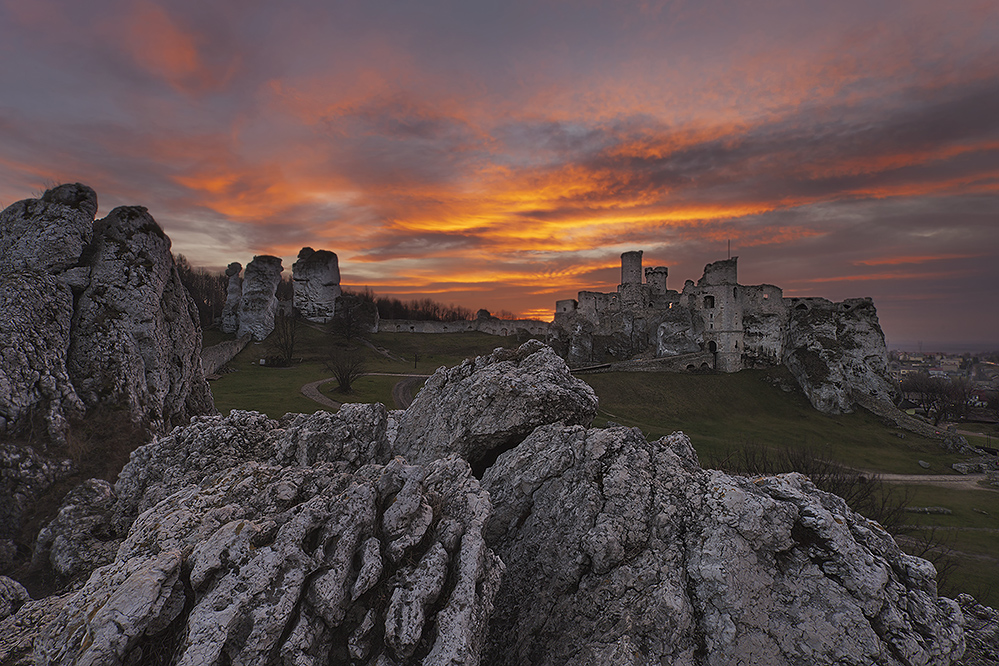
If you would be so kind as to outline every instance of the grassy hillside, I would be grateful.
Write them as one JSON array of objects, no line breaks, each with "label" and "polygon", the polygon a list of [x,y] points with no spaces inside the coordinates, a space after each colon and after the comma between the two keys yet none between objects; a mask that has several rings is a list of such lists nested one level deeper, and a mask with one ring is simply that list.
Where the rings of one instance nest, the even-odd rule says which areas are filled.
[{"label": "grassy hillside", "polygon": [[[301,324],[297,333],[295,356],[301,360],[289,368],[261,366],[258,361],[269,354],[269,342],[252,343],[227,365],[233,370],[210,383],[217,410],[224,414],[233,409],[256,410],[277,418],[288,412],[312,413],[323,407],[301,395],[300,386],[333,376],[323,362],[332,339],[322,330]],[[496,347],[516,345],[516,341],[474,332],[442,335],[426,334],[384,333],[367,336],[370,343],[391,353],[387,356],[357,341],[349,343],[364,360],[366,371],[374,373],[407,373],[432,374],[439,366],[453,366],[466,358],[489,353]],[[347,396],[333,392],[331,385],[324,385],[320,390],[334,400],[340,402],[383,402],[392,408],[391,391],[395,381],[387,377],[364,377],[356,383],[355,393]],[[233,337],[214,334],[205,341],[216,343]]]},{"label": "grassy hillside", "polygon": [[[689,436],[703,461],[720,460],[734,450],[749,443],[779,448],[805,446],[851,467],[888,473],[913,474],[938,474],[953,473],[949,466],[960,458],[943,450],[934,441],[887,427],[878,418],[863,410],[853,414],[832,416],[817,412],[799,390],[781,390],[793,387],[794,381],[786,371],[780,368],[768,370],[748,370],[733,374],[608,373],[580,376],[594,388],[600,399],[599,425],[611,421],[641,428],[649,437],[659,437],[680,429]],[[930,463],[930,469],[920,467],[918,460]]]}]

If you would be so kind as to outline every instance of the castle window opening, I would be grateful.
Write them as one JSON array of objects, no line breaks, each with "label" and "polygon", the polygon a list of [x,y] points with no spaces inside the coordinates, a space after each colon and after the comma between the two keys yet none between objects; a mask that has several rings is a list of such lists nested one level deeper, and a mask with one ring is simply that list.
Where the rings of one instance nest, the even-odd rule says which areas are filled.
[{"label": "castle window opening", "polygon": [[704,308],[714,308],[715,306],[714,296],[710,295],[704,296]]},{"label": "castle window opening", "polygon": [[804,303],[799,303],[795,308],[795,310],[802,311],[804,311],[808,309],[806,304]]},{"label": "castle window opening", "polygon": [[710,341],[708,347],[710,352],[717,352],[717,345],[715,341]]},{"label": "castle window opening", "polygon": [[763,295],[763,299],[766,300],[770,299],[769,298],[769,294],[768,293],[764,293]]}]

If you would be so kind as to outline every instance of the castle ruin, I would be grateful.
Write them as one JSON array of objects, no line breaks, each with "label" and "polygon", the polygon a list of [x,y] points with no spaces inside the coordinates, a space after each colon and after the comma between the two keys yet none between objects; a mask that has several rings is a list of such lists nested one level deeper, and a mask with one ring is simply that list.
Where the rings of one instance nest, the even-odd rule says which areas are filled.
[{"label": "castle ruin", "polygon": [[621,254],[621,283],[613,293],[581,291],[576,299],[557,300],[550,340],[571,366],[635,359],[673,359],[688,370],[708,367],[725,373],[786,364],[816,407],[826,411],[850,411],[858,394],[890,401],[893,391],[887,369],[887,354],[873,302],[870,298],[849,299],[838,304],[822,298],[784,298],[782,288],[772,285],[743,285],[738,283],[737,257],[709,263],[697,283],[687,279],[681,292],[667,288],[668,267],[642,267],[642,250]]}]

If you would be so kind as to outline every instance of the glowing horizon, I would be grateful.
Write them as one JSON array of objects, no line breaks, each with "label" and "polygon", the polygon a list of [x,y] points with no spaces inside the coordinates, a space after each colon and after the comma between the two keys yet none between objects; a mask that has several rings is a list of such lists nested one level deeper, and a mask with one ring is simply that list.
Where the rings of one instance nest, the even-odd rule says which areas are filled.
[{"label": "glowing horizon", "polygon": [[98,191],[102,215],[121,203],[145,205],[193,265],[219,267],[263,253],[279,256],[288,270],[303,245],[337,252],[344,284],[403,299],[429,297],[475,309],[542,314],[581,290],[611,291],[619,280],[619,254],[644,249],[646,265],[669,265],[671,289],[698,278],[705,264],[725,257],[729,240],[744,284],[774,283],[790,294],[831,298],[873,296],[890,339],[999,340],[999,43],[999,5],[973,0],[941,4],[925,0],[835,3],[687,1],[568,4],[557,2],[296,3],[293,8],[139,0],[100,0],[85,6],[63,0],[0,0],[0,86],[0,200],[7,205],[58,182],[84,182]]}]

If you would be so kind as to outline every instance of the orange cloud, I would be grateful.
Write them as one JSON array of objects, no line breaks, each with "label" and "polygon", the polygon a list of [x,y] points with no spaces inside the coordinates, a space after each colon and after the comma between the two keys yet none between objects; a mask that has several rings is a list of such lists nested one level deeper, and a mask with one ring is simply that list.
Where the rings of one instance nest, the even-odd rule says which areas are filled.
[{"label": "orange cloud", "polygon": [[178,91],[188,93],[200,93],[221,87],[234,73],[235,60],[213,66],[205,62],[200,51],[201,42],[208,39],[184,28],[162,7],[151,2],[137,2],[130,7],[130,12],[113,24],[107,32],[127,51],[135,63],[148,73],[167,82]]},{"label": "orange cloud", "polygon": [[884,257],[875,259],[859,260],[851,262],[854,265],[876,266],[887,265],[919,264],[938,261],[961,259],[967,259],[985,256],[981,254],[940,254],[938,255],[914,256]]}]

